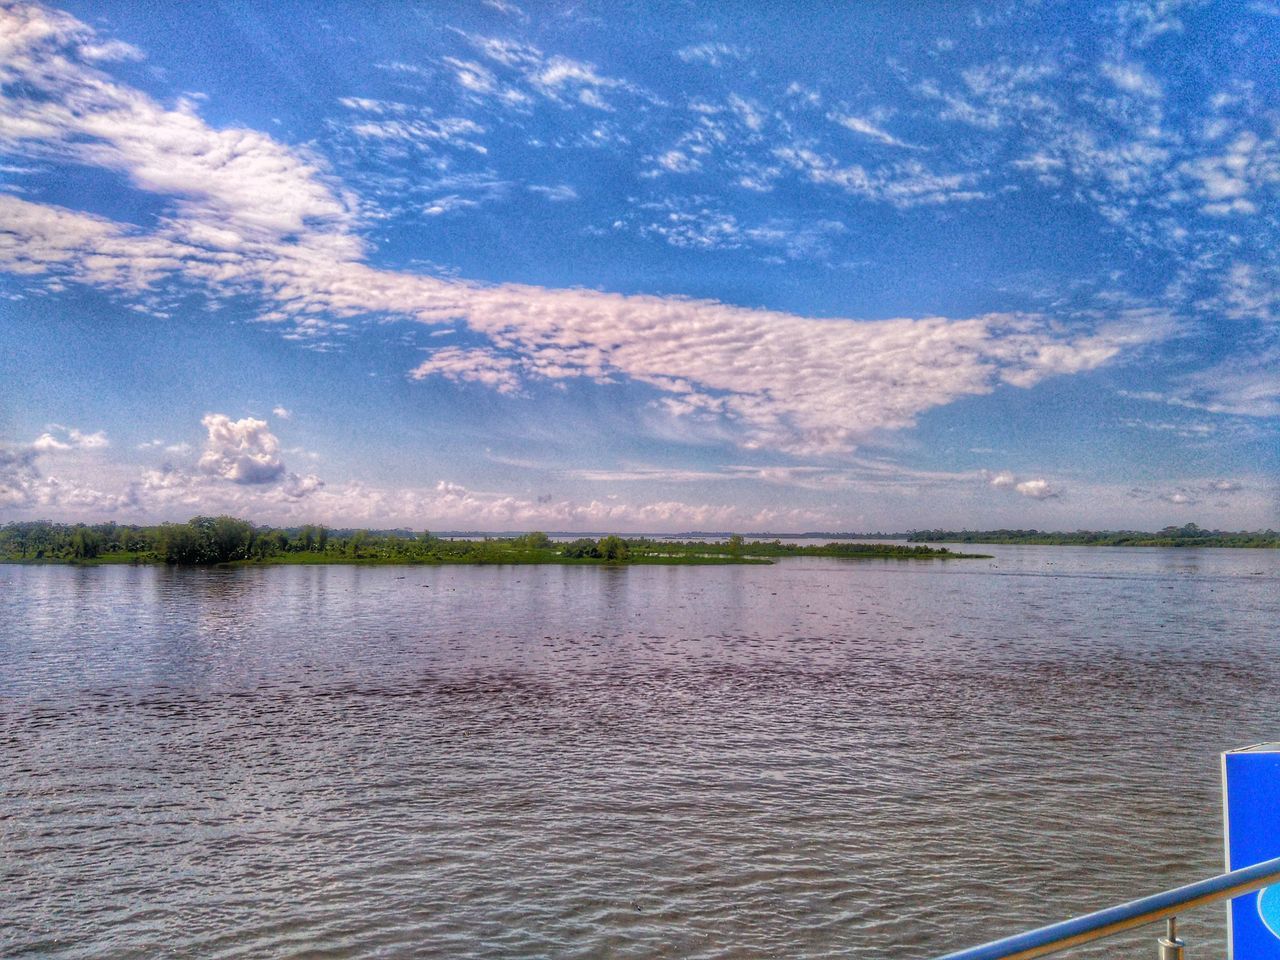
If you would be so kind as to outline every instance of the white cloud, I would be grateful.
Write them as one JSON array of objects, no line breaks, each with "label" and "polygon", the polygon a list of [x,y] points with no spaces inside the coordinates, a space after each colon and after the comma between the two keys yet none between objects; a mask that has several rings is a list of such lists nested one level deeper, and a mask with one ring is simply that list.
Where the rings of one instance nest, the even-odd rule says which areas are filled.
[{"label": "white cloud", "polygon": [[1250,215],[1258,212],[1258,205],[1249,197],[1261,191],[1272,191],[1280,181],[1280,143],[1275,136],[1264,138],[1249,130],[1241,130],[1233,137],[1222,152],[1187,160],[1180,165],[1179,172],[1195,184],[1194,192],[1203,202],[1201,211],[1211,216]]},{"label": "white cloud", "polygon": [[[187,518],[195,514],[227,513],[277,525],[322,522],[337,526],[399,526],[495,530],[552,529],[632,531],[672,531],[695,528],[755,530],[847,529],[860,527],[850,517],[847,498],[868,495],[897,503],[910,519],[888,526],[939,525],[937,507],[953,492],[982,480],[1036,502],[1030,517],[1070,517],[1051,505],[1061,491],[1042,478],[1019,480],[1010,473],[951,472],[910,469],[887,457],[849,458],[843,466],[734,465],[700,470],[645,465],[572,471],[524,460],[494,459],[546,476],[572,476],[588,483],[697,484],[701,490],[719,482],[776,485],[820,494],[824,507],[761,508],[730,505],[713,499],[677,499],[655,496],[521,494],[479,490],[445,480],[419,487],[376,487],[358,481],[329,486],[317,476],[283,473],[275,483],[237,483],[225,464],[240,453],[230,450],[212,473],[171,465],[134,474],[95,466],[90,479],[42,475],[35,464],[40,453],[28,446],[0,448],[0,506],[17,516],[40,516],[80,520],[113,517],[132,522]],[[1228,525],[1265,522],[1274,506],[1270,480],[1217,477],[1187,479],[1153,492],[1101,485],[1087,486],[1078,494],[1099,510],[1115,510],[1139,500],[1156,506],[1145,515],[1158,527],[1180,515],[1164,513],[1160,506],[1197,504],[1197,519]],[[272,445],[261,440],[262,422],[233,422],[219,414],[208,417],[252,439],[246,445],[261,450]],[[213,437],[215,448],[235,447],[222,435]],[[1132,526],[1131,512],[1112,524]],[[998,524],[1005,522],[1007,508],[1001,508]],[[982,523],[980,516],[967,512],[965,517]]]},{"label": "white cloud", "polygon": [[625,93],[651,100],[655,99],[641,88],[627,81],[602,74],[594,64],[560,55],[548,55],[532,44],[472,34],[462,33],[483,58],[496,66],[492,67],[473,61],[445,57],[443,62],[450,68],[460,86],[475,98],[493,99],[506,106],[526,113],[536,97],[567,107],[575,103],[608,112],[614,110],[605,93]]},{"label": "white cloud", "polygon": [[527,19],[527,15],[523,9],[509,0],[483,0],[484,5],[496,10],[501,13],[518,18],[523,20]]},{"label": "white cloud", "polygon": [[353,202],[322,177],[319,162],[252,129],[213,130],[196,115],[193,103],[185,102],[166,110],[140,92],[111,82],[105,75],[66,54],[93,41],[93,30],[71,17],[35,6],[17,5],[0,12],[0,81],[31,95],[6,96],[1,105],[0,143],[12,151],[38,156],[71,158],[85,164],[125,173],[138,188],[175,197],[179,210],[188,217],[213,219],[241,238],[302,234],[317,242],[334,242],[353,255],[363,247],[348,232],[334,233],[354,222]]},{"label": "white cloud", "polygon": [[285,478],[279,489],[284,496],[290,500],[301,500],[312,495],[324,487],[325,483],[312,473],[302,477],[290,472]]},{"label": "white cloud", "polygon": [[699,63],[714,67],[719,67],[731,60],[746,60],[750,53],[747,49],[739,46],[720,42],[705,42],[683,47],[676,51],[676,55],[686,63]]},{"label": "white cloud", "polygon": [[705,209],[667,210],[656,220],[641,227],[639,231],[641,235],[661,237],[672,246],[687,249],[709,250],[737,248],[743,244],[742,232],[735,218],[730,214]]},{"label": "white cloud", "polygon": [[342,97],[337,100],[343,107],[379,116],[385,116],[389,115],[402,116],[416,112],[415,108],[405,103],[376,99],[356,97]]},{"label": "white cloud", "polygon": [[431,201],[424,207],[423,212],[430,216],[438,216],[458,210],[474,208],[480,206],[480,202],[476,200],[459,196],[455,194],[443,196]]},{"label": "white cloud", "polygon": [[671,149],[655,158],[659,167],[668,172],[677,173],[690,173],[697,172],[701,166],[700,162],[695,158],[689,156],[679,149]]},{"label": "white cloud", "polygon": [[1280,418],[1280,378],[1276,372],[1280,367],[1280,346],[1255,348],[1251,354],[1224,360],[1207,369],[1180,377],[1168,391],[1120,391],[1124,396],[1217,414],[1257,418]]},{"label": "white cloud", "polygon": [[1259,208],[1252,202],[1241,197],[1229,202],[1217,202],[1207,203],[1200,208],[1205,214],[1213,216],[1228,216],[1233,214],[1246,215],[1251,215],[1257,212]]},{"label": "white cloud", "polygon": [[522,366],[514,359],[487,349],[466,349],[455,347],[447,347],[433,352],[428,360],[424,361],[411,371],[409,375],[412,379],[421,380],[434,375],[443,377],[455,382],[473,382],[482,384],[504,394],[512,394],[519,391],[521,381],[516,371]]},{"label": "white cloud", "polygon": [[1040,500],[1056,498],[1061,495],[1058,489],[1043,478],[1036,478],[1017,483],[1014,488],[1020,495]]},{"label": "white cloud", "polygon": [[843,165],[806,147],[787,146],[774,149],[773,155],[784,164],[801,173],[812,183],[837,187],[848,193],[871,200],[887,202],[901,209],[924,205],[934,205],[983,199],[989,195],[977,188],[978,174],[972,173],[935,174],[918,161],[901,161],[871,172],[857,164]]},{"label": "white cloud", "polygon": [[889,146],[908,148],[912,146],[896,137],[862,117],[833,113],[829,118],[850,130]]},{"label": "white cloud", "polygon": [[20,447],[0,444],[0,507],[11,509],[21,508],[30,505],[34,500],[34,490],[41,478],[35,462],[38,451],[30,447]]},{"label": "white cloud", "polygon": [[[965,396],[990,392],[1001,383],[1028,388],[1048,376],[1094,368],[1167,332],[1148,315],[1126,317],[1069,334],[1055,332],[1047,319],[1031,315],[995,315],[957,320],[938,317],[865,322],[839,319],[811,320],[776,312],[741,308],[715,302],[507,285],[483,287],[463,282],[377,270],[359,262],[316,258],[302,262],[282,250],[275,259],[225,260],[216,267],[200,259],[180,260],[170,268],[198,278],[255,285],[277,304],[264,320],[292,323],[295,337],[328,333],[334,321],[321,319],[383,313],[406,315],[430,324],[462,321],[500,350],[522,357],[521,369],[534,379],[629,377],[672,395],[673,408],[723,418],[745,429],[747,446],[774,445],[792,449],[842,449],[870,431],[911,426],[920,412]],[[513,365],[488,359],[476,370],[471,357],[465,370],[442,366],[461,379],[484,379],[505,392],[515,392]],[[109,284],[120,272],[91,269],[97,251],[92,247],[69,254],[77,280]],[[27,252],[52,242],[37,233],[19,247]],[[429,360],[416,373],[424,377],[438,368]],[[0,197],[0,208],[26,203]]]},{"label": "white cloud", "polygon": [[32,442],[32,448],[38,452],[45,453],[56,451],[63,451],[72,449],[71,444],[55,437],[49,433],[45,433]]},{"label": "white cloud", "polygon": [[281,405],[276,405],[272,410],[273,415],[282,420],[287,420],[291,418],[293,412]]},{"label": "white cloud", "polygon": [[578,193],[571,185],[565,184],[553,185],[555,186],[539,185],[530,185],[526,188],[531,192],[538,194],[553,202],[564,202],[578,199]]},{"label": "white cloud", "polygon": [[178,455],[184,455],[190,453],[192,449],[191,443],[183,442],[167,443],[161,439],[157,438],[152,440],[143,442],[137,445],[136,449],[140,451],[154,450],[162,447],[166,453]]},{"label": "white cloud", "polygon": [[81,43],[78,47],[78,53],[88,61],[101,61],[105,62],[120,61],[139,61],[144,59],[142,52],[130,44],[117,40],[92,43]]},{"label": "white cloud", "polygon": [[1280,347],[1258,352],[1252,356],[1224,361],[1206,370],[1183,378],[1183,397],[1189,400],[1188,405],[1201,407],[1211,412],[1262,418],[1280,418]]},{"label": "white cloud", "polygon": [[[410,374],[485,384],[504,394],[519,393],[521,382],[629,379],[656,390],[663,415],[687,422],[719,423],[744,447],[845,453],[875,431],[909,428],[924,411],[1005,385],[1028,388],[1050,376],[1093,369],[1168,332],[1148,314],[1083,323],[1066,332],[1047,316],[1016,314],[861,321],[843,318],[820,320],[702,300],[551,289],[515,284],[493,286],[374,268],[365,261],[356,201],[311,158],[256,131],[211,129],[188,103],[171,110],[66,56],[61,35],[91,36],[90,29],[67,19],[58,31],[1,29],[0,73],[31,94],[0,101],[0,134],[17,153],[69,159],[125,172],[139,188],[170,198],[175,210],[150,232],[63,208],[0,195],[0,266],[15,273],[81,282],[131,294],[180,278],[200,285],[212,296],[254,295],[265,303],[260,321],[279,324],[287,337],[323,343],[356,317],[399,316],[434,325],[464,325],[487,346],[435,352]],[[935,176],[916,163],[896,164],[885,173],[838,166],[810,151],[793,149],[779,156],[813,179],[903,207],[977,197],[967,175]],[[505,41],[482,40],[478,47],[489,61],[524,70],[548,91],[615,88],[592,67]],[[263,466],[226,467],[220,444],[208,460],[212,472],[276,478],[283,470],[266,454]],[[2,16],[43,22],[44,13],[20,7]]]},{"label": "white cloud", "polygon": [[211,441],[217,448],[214,472],[191,472],[175,465],[149,470],[110,489],[40,473],[35,464],[37,452],[29,447],[0,447],[0,507],[19,513],[76,519],[111,516],[134,522],[187,518],[196,514],[228,513],[275,524],[322,522],[340,526],[375,526],[396,525],[498,530],[531,528],[627,531],[675,530],[696,527],[802,527],[817,523],[820,515],[804,509],[749,509],[720,504],[668,500],[628,501],[613,497],[579,499],[479,491],[443,479],[429,487],[374,487],[354,481],[333,488],[314,475],[283,474],[276,483],[235,483],[237,468],[226,463],[240,455],[224,434],[228,424],[234,433],[258,436],[248,446],[266,447],[260,421],[243,420],[235,423],[220,415],[212,415]]},{"label": "white cloud", "polygon": [[1102,65],[1102,71],[1121,91],[1157,100],[1164,95],[1160,83],[1137,64],[1109,62]]},{"label": "white cloud", "polygon": [[728,98],[729,105],[739,119],[750,131],[757,133],[761,131],[766,121],[765,110],[758,102],[731,93]]},{"label": "white cloud", "polygon": [[136,489],[137,502],[147,510],[179,516],[197,512],[227,512],[279,523],[322,522],[346,526],[399,524],[413,527],[503,530],[540,528],[623,532],[735,527],[743,529],[793,526],[801,528],[819,521],[819,514],[805,509],[746,509],[722,504],[666,500],[632,501],[610,498],[581,499],[525,496],[478,490],[442,479],[430,487],[381,488],[353,482],[332,488],[311,477],[267,488],[236,487],[177,472],[152,471]]},{"label": "white cloud", "polygon": [[996,489],[1009,491],[1025,497],[1038,500],[1058,499],[1062,493],[1060,487],[1043,478],[1033,478],[1021,480],[1013,473],[1007,470],[987,475],[987,481],[990,486]]},{"label": "white cloud", "polygon": [[463,118],[429,118],[425,119],[397,119],[369,121],[353,124],[350,129],[357,137],[385,141],[394,141],[411,145],[441,144],[470,150],[480,154],[487,154],[487,148],[473,139],[487,132],[485,127],[473,121]]},{"label": "white cloud", "polygon": [[57,424],[50,424],[47,431],[30,444],[37,452],[44,453],[77,450],[106,448],[110,445],[104,431],[88,433],[72,427],[67,427]]},{"label": "white cloud", "polygon": [[279,455],[279,441],[270,431],[265,421],[249,418],[233,421],[227,415],[210,413],[203,418],[202,423],[208,433],[204,451],[197,466],[205,474],[241,484],[265,484],[279,480],[285,474],[285,466]]}]

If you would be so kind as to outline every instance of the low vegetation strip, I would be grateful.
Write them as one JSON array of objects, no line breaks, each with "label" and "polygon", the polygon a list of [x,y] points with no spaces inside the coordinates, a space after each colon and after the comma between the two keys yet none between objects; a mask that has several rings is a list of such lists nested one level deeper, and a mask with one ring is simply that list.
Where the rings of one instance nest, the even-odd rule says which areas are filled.
[{"label": "low vegetation strip", "polygon": [[163,563],[195,566],[225,564],[662,564],[666,565],[765,564],[782,557],[825,557],[867,559],[973,558],[979,556],[919,545],[842,542],[803,545],[774,541],[748,541],[736,534],[721,541],[668,541],[642,537],[626,538],[615,535],[558,542],[539,531],[512,537],[461,539],[437,537],[428,532],[350,530],[336,531],[314,524],[295,528],[262,527],[234,517],[194,517],[185,524],[168,523],[155,526],[64,524],[41,521],[9,523],[0,528],[0,562],[71,563]]},{"label": "low vegetation strip", "polygon": [[914,531],[907,538],[913,542],[929,543],[948,542],[990,544],[1112,546],[1280,548],[1280,533],[1274,530],[1256,531],[1234,531],[1206,530],[1192,523],[1181,526],[1168,526],[1156,532],[1132,531],[1094,531],[1056,532],[1016,529],[950,531],[938,529]]}]

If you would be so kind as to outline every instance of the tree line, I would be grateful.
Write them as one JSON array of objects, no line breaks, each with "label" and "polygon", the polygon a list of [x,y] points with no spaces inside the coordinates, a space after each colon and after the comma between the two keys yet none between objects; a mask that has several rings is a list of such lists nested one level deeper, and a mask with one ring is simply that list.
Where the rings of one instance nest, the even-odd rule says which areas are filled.
[{"label": "tree line", "polygon": [[1192,522],[1181,526],[1167,526],[1156,532],[1134,531],[1097,531],[1053,532],[1028,529],[964,530],[960,531],[937,529],[913,531],[908,538],[911,542],[945,542],[1007,544],[1113,546],[1213,547],[1280,547],[1280,533],[1270,529],[1263,531],[1236,531],[1206,530]]},{"label": "tree line", "polygon": [[352,530],[336,532],[320,524],[288,528],[263,527],[232,516],[197,516],[185,523],[167,523],[151,526],[115,524],[68,524],[45,521],[12,522],[0,527],[0,561],[78,561],[161,562],[183,565],[203,565],[270,560],[306,562],[343,561],[424,562],[526,562],[554,553],[570,558],[615,561],[628,559],[627,543],[615,535],[596,540],[578,540],[559,549],[545,533],[534,532],[516,537],[469,540],[439,538],[428,532]]},{"label": "tree line", "polygon": [[278,529],[229,516],[197,516],[184,523],[166,523],[150,526],[119,524],[71,524],[43,521],[11,522],[0,527],[0,562],[163,563],[198,566],[231,563],[664,563],[737,563],[768,562],[771,558],[809,556],[876,558],[966,557],[943,548],[875,543],[796,544],[779,541],[749,541],[736,534],[716,543],[699,540],[677,541],[610,535],[558,543],[539,530],[517,536],[464,539],[441,538],[426,531],[333,530],[320,524]]}]

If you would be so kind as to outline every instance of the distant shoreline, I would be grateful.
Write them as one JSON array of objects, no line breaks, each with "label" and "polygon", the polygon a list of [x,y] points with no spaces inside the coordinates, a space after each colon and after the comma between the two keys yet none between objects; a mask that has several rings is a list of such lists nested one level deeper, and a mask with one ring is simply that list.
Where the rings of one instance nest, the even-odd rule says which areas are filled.
[{"label": "distant shoreline", "polygon": [[1233,531],[1205,530],[1192,523],[1179,527],[1167,527],[1157,532],[1135,531],[1092,531],[1056,532],[1033,530],[922,530],[911,533],[906,540],[912,543],[953,543],[1007,545],[1151,547],[1196,548],[1280,548],[1280,533],[1273,530],[1259,531]]},{"label": "distant shoreline", "polygon": [[[680,557],[674,558],[640,557],[613,561],[596,558],[440,559],[361,557],[348,557],[333,555],[302,556],[298,555],[255,559],[224,561],[206,564],[174,563],[153,555],[108,554],[93,558],[0,558],[0,565],[149,566],[244,568],[283,566],[395,566],[418,567],[465,566],[601,566],[674,565],[706,566],[711,565],[771,565],[774,561],[766,558],[748,557]],[[953,557],[962,555],[949,553]]]},{"label": "distant shoreline", "polygon": [[749,549],[741,555],[692,554],[680,555],[640,554],[621,559],[607,559],[595,557],[567,557],[559,555],[461,558],[354,557],[331,554],[294,554],[263,558],[223,561],[205,564],[172,562],[153,554],[124,553],[106,554],[91,558],[57,557],[26,558],[0,557],[0,564],[23,565],[118,566],[198,566],[230,568],[281,566],[547,566],[687,566],[772,565],[779,559],[790,557],[823,557],[854,560],[992,559],[991,555],[962,553],[945,549],[936,550],[927,548],[899,552],[844,550],[837,549],[824,552],[825,546],[771,557],[754,554]]},{"label": "distant shoreline", "polygon": [[749,541],[735,534],[720,542],[661,540],[613,535],[562,542],[536,531],[509,538],[463,540],[439,537],[425,531],[418,535],[361,530],[345,532],[310,525],[291,529],[259,527],[237,517],[194,517],[185,524],[164,524],[154,527],[55,524],[39,521],[0,526],[0,562],[93,565],[126,564],[166,564],[180,566],[371,565],[441,566],[446,565],[696,565],[767,564],[784,557],[825,557],[851,559],[973,559],[986,557],[921,545],[842,542],[802,545],[780,541]]}]

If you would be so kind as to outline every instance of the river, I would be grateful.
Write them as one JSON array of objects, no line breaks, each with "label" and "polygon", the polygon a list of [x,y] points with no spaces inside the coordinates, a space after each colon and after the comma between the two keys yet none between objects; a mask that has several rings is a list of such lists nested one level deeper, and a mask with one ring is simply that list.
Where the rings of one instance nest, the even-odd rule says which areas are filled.
[{"label": "river", "polygon": [[[0,956],[51,957],[926,957],[1217,872],[1222,867],[1218,752],[1280,735],[1280,551],[991,546],[992,561],[786,560],[769,567],[280,567],[192,570],[140,567],[0,566]],[[1196,956],[1221,955],[1225,909],[1207,907],[1180,925]],[[1077,956],[1154,955],[1154,930]]]}]

